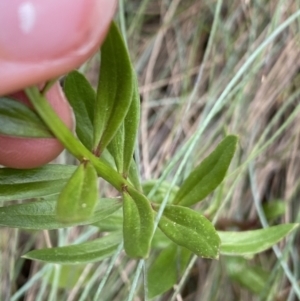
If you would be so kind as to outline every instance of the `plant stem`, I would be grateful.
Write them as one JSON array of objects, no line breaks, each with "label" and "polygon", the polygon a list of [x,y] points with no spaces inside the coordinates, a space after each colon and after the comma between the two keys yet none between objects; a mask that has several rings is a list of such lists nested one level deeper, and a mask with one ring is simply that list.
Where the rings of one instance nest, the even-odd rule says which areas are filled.
[{"label": "plant stem", "polygon": [[119,173],[105,163],[102,159],[95,156],[78,140],[61,120],[57,115],[51,106],[46,99],[40,92],[36,86],[25,89],[26,94],[30,100],[33,106],[39,115],[55,136],[64,146],[66,149],[80,161],[84,160],[89,160],[94,166],[99,176],[100,176],[114,186],[118,191],[122,191],[122,186],[131,186]]}]

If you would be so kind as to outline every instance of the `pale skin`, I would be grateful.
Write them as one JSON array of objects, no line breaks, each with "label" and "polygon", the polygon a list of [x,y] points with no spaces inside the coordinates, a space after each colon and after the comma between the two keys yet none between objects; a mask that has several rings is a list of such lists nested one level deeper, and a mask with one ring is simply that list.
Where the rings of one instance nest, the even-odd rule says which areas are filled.
[{"label": "pale skin", "polygon": [[[30,104],[23,92],[18,92],[29,86],[36,85],[40,86],[47,81],[60,76],[78,67],[97,51],[104,39],[115,11],[117,0],[29,0],[0,0],[0,27],[7,30],[0,30],[0,96],[8,95],[30,106]],[[15,168],[31,168],[41,166],[55,159],[64,148],[57,139],[52,138],[34,139],[0,136],[0,165]],[[53,85],[46,95],[50,103],[59,116],[70,129],[74,128],[74,120],[72,111],[66,99],[58,82]]]}]

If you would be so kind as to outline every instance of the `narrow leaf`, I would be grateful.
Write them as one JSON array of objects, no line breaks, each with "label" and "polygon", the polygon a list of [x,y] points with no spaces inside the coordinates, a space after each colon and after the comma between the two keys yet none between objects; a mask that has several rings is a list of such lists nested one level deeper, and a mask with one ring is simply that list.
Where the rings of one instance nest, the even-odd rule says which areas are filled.
[{"label": "narrow leaf", "polygon": [[151,246],[154,250],[155,249],[159,250],[164,249],[171,245],[169,244],[173,244],[173,243],[159,228],[157,228],[151,242]]},{"label": "narrow leaf", "polygon": [[96,150],[100,155],[102,152],[111,141],[122,123],[128,111],[132,98],[132,92],[133,83],[132,68],[129,56],[125,45],[121,35],[116,25],[112,23],[110,30],[101,49],[101,61],[100,74],[97,95],[95,106],[94,123],[94,150]]},{"label": "narrow leaf", "polygon": [[[84,272],[86,266],[87,265],[84,264],[80,265],[61,265],[59,271],[59,275],[57,275],[56,270],[57,269],[52,269],[49,277],[50,278],[46,277],[42,280],[46,280],[51,287],[54,285],[61,289],[66,289],[70,290],[74,288],[79,280]],[[81,288],[85,287],[88,282],[92,276],[94,271],[90,271],[84,281]]]},{"label": "narrow leaf", "polygon": [[84,180],[84,165],[80,164],[63,189],[60,194],[57,203],[57,217],[58,221],[63,222],[72,222],[80,220],[78,209],[78,205],[81,201],[81,196],[82,188]]},{"label": "narrow leaf", "polygon": [[90,84],[87,80],[84,75],[83,75],[77,71],[73,71],[67,75],[64,86],[64,90],[65,94],[73,109],[76,119],[76,132],[78,137],[83,144],[90,150],[92,150],[93,140],[93,129],[94,109],[96,97],[96,94]]},{"label": "narrow leaf", "polygon": [[79,264],[95,262],[100,261],[111,256],[116,250],[121,241],[121,235],[118,233],[114,233],[99,239],[81,244],[68,246],[36,250],[30,252],[22,256],[24,258],[33,260],[37,260],[49,263],[64,264]]},{"label": "narrow leaf", "polygon": [[95,223],[92,225],[98,227],[101,232],[107,232],[118,231],[122,231],[123,227],[123,210],[118,210],[106,218]]},{"label": "narrow leaf", "polygon": [[21,199],[27,199],[37,197],[41,197],[56,194],[60,192],[74,171],[76,167],[69,165],[53,165],[51,164],[38,168],[27,170],[19,170],[7,168],[0,168],[0,201],[7,201]]},{"label": "narrow leaf", "polygon": [[60,194],[58,199],[57,206],[57,217],[60,222],[79,222],[85,220],[91,216],[95,207],[98,197],[97,174],[93,166],[90,162],[82,162],[79,166],[70,179]]},{"label": "narrow leaf", "polygon": [[[170,205],[165,208],[162,218],[159,223],[159,228],[175,243],[188,249],[199,256],[207,258],[218,258],[219,252],[220,239],[213,225],[204,216],[193,210],[185,207]],[[158,210],[158,206],[154,206],[155,210]]]},{"label": "narrow leaf", "polygon": [[93,215],[83,221],[78,222],[64,223],[58,222],[56,216],[56,208],[57,196],[49,200],[43,200],[22,204],[8,206],[0,208],[0,225],[6,227],[36,230],[49,230],[91,224],[98,222],[107,218],[120,208],[122,204],[119,199],[101,199],[98,203]]},{"label": "narrow leaf", "polygon": [[250,231],[238,232],[226,232],[218,231],[221,241],[221,248],[220,250],[221,254],[230,255],[250,256],[259,253],[268,249],[278,242],[295,229],[299,227],[299,224],[284,224],[280,225],[274,226],[268,228]]},{"label": "narrow leaf", "polygon": [[[170,188],[171,184],[169,182],[163,181],[156,190],[156,191],[154,195],[151,199],[151,201],[158,203],[161,203],[165,197]],[[150,181],[143,182],[142,185],[145,195],[148,195],[150,192],[156,185],[158,181],[156,180],[148,180]],[[169,197],[168,202],[171,203],[179,189],[179,187],[177,186],[173,186]]]},{"label": "narrow leaf", "polygon": [[133,258],[146,258],[149,252],[154,226],[153,216],[153,212],[149,202],[146,197],[139,193],[131,189],[130,194],[126,192],[123,193],[123,212],[124,218],[123,223],[123,227],[124,247],[127,255]]},{"label": "narrow leaf", "polygon": [[266,287],[269,275],[269,273],[261,268],[261,266],[255,265],[250,265],[248,261],[241,257],[226,257],[226,266],[229,277],[243,287],[247,289],[251,292],[256,294],[260,294]]},{"label": "narrow leaf", "polygon": [[131,102],[130,107],[124,121],[124,148],[123,161],[124,159],[122,174],[127,177],[133,157],[134,149],[135,149],[136,141],[138,130],[140,118],[140,101],[137,78],[132,70],[133,82],[133,89],[132,98]]},{"label": "narrow leaf", "polygon": [[140,103],[137,80],[133,70],[132,72],[133,80],[133,92],[132,97],[131,104],[124,121],[125,122],[120,125],[119,129],[111,142],[108,147],[110,152],[113,156],[117,167],[117,170],[126,178],[132,174],[131,164],[133,164],[133,155],[135,147],[139,123],[140,115]]},{"label": "narrow leaf", "polygon": [[39,117],[36,113],[27,106],[20,102],[9,98],[0,97],[0,134],[5,135],[20,137],[33,138],[53,138],[53,136],[44,123]]},{"label": "narrow leaf", "polygon": [[151,265],[148,271],[148,297],[153,298],[157,296],[162,294],[171,288],[176,284],[179,278],[182,274],[187,265],[189,260],[191,256],[191,252],[184,248],[179,248],[176,244],[172,244],[162,251],[160,253],[155,259],[155,260]]},{"label": "narrow leaf", "polygon": [[236,146],[238,140],[236,136],[227,136],[216,148],[208,157],[203,160],[200,164],[188,177],[183,183],[174,200],[174,204],[178,204],[184,206],[190,206],[202,200],[218,186],[223,180],[229,167],[231,161],[235,152]]},{"label": "narrow leaf", "polygon": [[123,156],[124,152],[124,124],[121,124],[121,125],[118,130],[114,137],[108,146],[108,149],[110,153],[114,159],[117,169],[121,174],[123,170],[123,166],[124,158]]},{"label": "narrow leaf", "polygon": [[82,189],[80,199],[80,203],[78,203],[78,207],[80,212],[80,220],[85,220],[92,216],[98,201],[98,194],[99,196],[98,187],[98,176],[96,171],[93,165],[88,161],[89,162],[84,163],[85,167],[84,172],[85,170],[85,175]]},{"label": "narrow leaf", "polygon": [[137,165],[134,159],[132,159],[129,170],[129,174],[128,176],[130,181],[137,190],[141,192],[143,191],[141,184],[140,177],[140,173],[138,169]]}]

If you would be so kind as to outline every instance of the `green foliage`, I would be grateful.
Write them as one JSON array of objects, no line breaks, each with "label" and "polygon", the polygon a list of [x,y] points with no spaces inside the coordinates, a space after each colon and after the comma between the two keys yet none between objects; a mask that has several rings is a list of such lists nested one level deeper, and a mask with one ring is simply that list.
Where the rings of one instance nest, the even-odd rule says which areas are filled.
[{"label": "green foliage", "polygon": [[150,203],[145,196],[133,191],[123,192],[123,212],[124,216],[123,225],[124,247],[126,252],[128,256],[135,258],[147,258],[149,253],[152,235],[153,234],[154,224],[152,208],[151,209]]},{"label": "green foliage", "polygon": [[268,271],[263,270],[261,266],[255,265],[250,265],[247,260],[241,257],[226,257],[225,259],[226,263],[226,267],[229,277],[240,285],[245,288],[251,292],[256,294],[260,294],[266,287],[269,275]]},{"label": "green foliage", "polygon": [[235,152],[236,146],[238,140],[236,136],[227,136],[208,157],[203,160],[200,165],[195,168],[184,182],[176,195],[174,200],[174,204],[178,204],[184,206],[190,206],[202,200],[218,186],[223,180],[226,174],[228,168]]},{"label": "green foliage", "polygon": [[176,283],[186,267],[191,256],[191,252],[184,248],[181,248],[174,244],[172,244],[161,251],[149,268],[147,280],[148,280],[148,297],[153,298],[157,296],[162,294],[171,288]]},{"label": "green foliage", "polygon": [[117,247],[121,241],[121,234],[117,232],[106,236],[92,241],[79,244],[62,247],[43,249],[31,251],[21,257],[28,259],[43,261],[43,262],[61,264],[79,264],[95,262],[100,261],[110,256],[115,252]]},{"label": "green foliage", "polygon": [[134,152],[137,134],[140,117],[140,103],[137,79],[132,71],[133,81],[133,90],[131,102],[128,112],[124,120],[124,124],[121,124],[116,134],[112,140],[108,147],[115,160],[116,165],[119,172],[126,178],[131,175],[130,168],[133,163],[133,154]]},{"label": "green foliage", "polygon": [[284,201],[282,200],[276,200],[278,201],[273,200],[273,201],[266,203],[263,206],[263,208],[265,215],[268,220],[272,220],[277,218],[281,216],[285,213],[286,210]]},{"label": "green foliage", "polygon": [[19,170],[7,168],[0,168],[0,201],[9,201],[19,199],[26,199],[38,197],[42,197],[59,193],[67,181],[75,170],[75,166],[61,165],[48,165],[41,167],[28,170]]},{"label": "green foliage", "polygon": [[79,222],[87,220],[93,214],[96,204],[98,200],[98,195],[97,174],[93,165],[89,162],[83,161],[71,177],[66,185],[61,192],[58,199],[57,204],[57,217],[60,222]]},{"label": "green foliage", "polygon": [[64,86],[64,90],[65,94],[73,109],[75,115],[76,121],[76,133],[81,142],[90,150],[92,150],[93,142],[93,129],[94,111],[94,107],[96,99],[96,94],[90,84],[87,80],[84,75],[83,75],[77,71],[73,71],[67,75]]},{"label": "green foliage", "polygon": [[128,174],[129,180],[132,184],[138,191],[142,192],[143,190],[140,180],[140,174],[136,163],[132,158],[129,170],[129,176]]},{"label": "green foliage", "polygon": [[112,23],[110,30],[101,49],[101,66],[96,101],[94,109],[94,140],[93,147],[95,152],[101,154],[102,152],[112,140],[115,135],[122,124],[125,118],[132,101],[133,89],[134,84],[133,79],[132,68],[129,56],[127,50],[120,33],[116,25]]},{"label": "green foliage", "polygon": [[[218,258],[219,254],[220,239],[214,227],[204,216],[193,210],[185,207],[170,205],[165,208],[163,215],[159,223],[160,229],[175,243],[188,249],[199,256],[207,258]],[[157,210],[159,207],[153,207]]]},{"label": "green foliage", "polygon": [[139,123],[140,119],[140,100],[138,86],[138,82],[134,71],[132,71],[133,83],[132,100],[127,114],[124,121],[124,137],[123,160],[123,167],[122,174],[127,178],[130,167],[132,160],[135,147],[138,130]]},{"label": "green foliage", "polygon": [[27,106],[18,101],[9,98],[1,97],[0,100],[0,134],[14,136],[18,137],[37,138],[53,138],[53,136],[39,116],[31,109]]},{"label": "green foliage", "polygon": [[[121,231],[122,231],[123,227],[123,210],[118,210],[106,218],[95,223],[92,225],[98,227],[100,231],[104,232]],[[123,208],[122,203],[120,203]]]},{"label": "green foliage", "polygon": [[[0,208],[0,226],[37,230],[49,230],[81,225],[92,225],[108,235],[92,241],[74,245],[36,250],[27,253],[24,258],[59,264],[83,264],[100,261],[118,253],[124,241],[124,250],[129,257],[137,259],[147,259],[152,249],[159,254],[148,268],[148,298],[163,294],[178,282],[184,271],[192,254],[206,258],[217,259],[220,255],[230,255],[225,258],[228,275],[242,286],[257,294],[261,292],[267,280],[266,272],[256,266],[249,266],[248,262],[239,256],[249,257],[268,249],[298,227],[298,224],[287,224],[246,232],[217,232],[210,220],[198,212],[187,207],[194,205],[201,201],[218,187],[224,179],[234,155],[238,140],[236,136],[230,135],[224,138],[214,151],[197,166],[187,177],[181,187],[173,186],[166,208],[159,207],[170,188],[169,179],[161,183],[152,199],[148,200],[146,196],[160,181],[154,179],[141,184],[140,180],[139,167],[133,158],[140,117],[140,103],[137,79],[124,42],[116,25],[112,24],[107,37],[101,49],[101,66],[97,94],[81,72],[74,71],[67,75],[64,88],[67,97],[75,113],[77,137],[62,123],[37,87],[26,88],[26,92],[37,113],[20,103],[7,98],[0,98],[0,134],[24,137],[56,137],[75,158],[80,162],[78,167],[65,165],[47,165],[43,167],[29,170],[0,169],[0,201],[26,200],[33,198],[43,198],[23,204],[17,204]],[[106,180],[122,195],[122,199],[99,199],[98,178]],[[283,214],[284,204],[275,203],[264,208],[267,218],[275,218]],[[222,203],[223,188],[216,203],[207,211],[212,218]],[[163,208],[162,217],[154,222],[154,215]],[[159,228],[154,232],[156,221]]]},{"label": "green foliage", "polygon": [[59,276],[58,281],[57,281],[54,268],[52,272],[49,279],[49,284],[53,285],[57,285],[55,283],[56,280],[57,282],[58,287],[64,289],[64,288],[71,289],[75,286],[83,272],[85,267],[84,263],[83,265],[62,265],[60,268]]},{"label": "green foliage", "polygon": [[86,225],[95,223],[107,218],[121,207],[122,205],[119,199],[100,199],[96,207],[93,215],[82,221],[75,221],[67,223],[58,221],[56,215],[56,210],[57,196],[28,203],[9,206],[0,208],[0,217],[1,215],[0,224],[1,226],[24,229],[41,230],[49,230],[81,225]]},{"label": "green foliage", "polygon": [[252,256],[253,255],[259,253],[268,249],[281,240],[287,235],[299,227],[299,224],[283,224],[281,225],[273,226],[271,227],[257,230],[240,232],[223,232],[219,231],[218,234],[221,240],[221,246],[220,250],[221,254],[228,255]]},{"label": "green foliage", "polygon": [[[170,187],[170,183],[166,182],[162,182],[159,186],[151,200],[154,202],[159,203],[161,203],[163,200]],[[148,195],[153,188],[154,188],[157,183],[157,181],[155,180],[148,180],[150,181],[143,182],[142,186],[145,194]],[[175,186],[171,189],[170,196],[168,202],[171,204],[175,196],[179,189],[179,187]]]}]

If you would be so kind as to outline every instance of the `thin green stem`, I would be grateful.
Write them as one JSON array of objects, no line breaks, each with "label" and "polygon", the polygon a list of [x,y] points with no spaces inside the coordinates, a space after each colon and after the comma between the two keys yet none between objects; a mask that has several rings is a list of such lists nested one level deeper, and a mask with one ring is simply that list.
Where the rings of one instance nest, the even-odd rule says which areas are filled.
[{"label": "thin green stem", "polygon": [[105,163],[102,159],[95,156],[77,139],[60,119],[55,112],[44,96],[40,92],[37,87],[29,87],[25,91],[35,109],[39,115],[45,123],[54,134],[60,142],[64,145],[66,149],[80,161],[84,160],[89,160],[94,166],[99,176],[100,176],[114,186],[117,190],[122,191],[122,186],[131,186],[119,173]]}]

